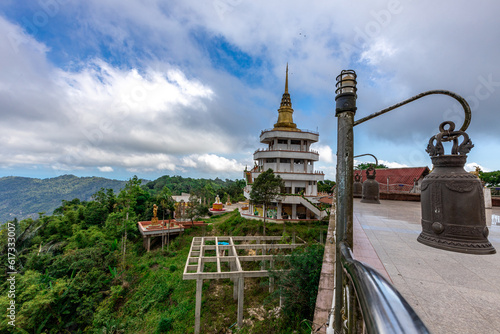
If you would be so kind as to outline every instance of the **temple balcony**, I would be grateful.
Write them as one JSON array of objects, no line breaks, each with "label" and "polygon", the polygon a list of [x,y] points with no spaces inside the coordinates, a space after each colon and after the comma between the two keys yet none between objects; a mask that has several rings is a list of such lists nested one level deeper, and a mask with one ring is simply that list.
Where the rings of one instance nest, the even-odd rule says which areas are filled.
[{"label": "temple balcony", "polygon": [[268,143],[272,141],[276,138],[285,139],[295,139],[300,140],[300,139],[309,141],[313,143],[319,141],[319,134],[320,133],[308,130],[294,131],[290,131],[278,130],[268,129],[262,131],[260,137],[260,143]]},{"label": "temple balcony", "polygon": [[279,150],[271,149],[265,148],[267,149],[259,149],[255,151],[254,156],[254,160],[264,159],[271,158],[278,158],[299,159],[317,161],[319,160],[319,153],[313,150],[305,151]]}]

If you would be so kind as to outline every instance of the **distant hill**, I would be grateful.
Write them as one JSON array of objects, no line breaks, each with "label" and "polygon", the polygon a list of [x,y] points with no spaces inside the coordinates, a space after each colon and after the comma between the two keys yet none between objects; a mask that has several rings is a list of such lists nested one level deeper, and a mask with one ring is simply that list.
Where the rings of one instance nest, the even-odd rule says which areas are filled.
[{"label": "distant hill", "polygon": [[38,212],[44,212],[49,215],[58,207],[62,205],[62,200],[70,200],[77,198],[83,201],[90,200],[92,195],[102,188],[110,188],[117,192],[124,187],[126,181],[115,180],[98,177],[79,177],[72,175],[64,175],[55,178],[41,179],[22,177],[9,176],[0,178],[0,222],[4,223],[15,218],[22,219],[30,217],[38,217]]}]

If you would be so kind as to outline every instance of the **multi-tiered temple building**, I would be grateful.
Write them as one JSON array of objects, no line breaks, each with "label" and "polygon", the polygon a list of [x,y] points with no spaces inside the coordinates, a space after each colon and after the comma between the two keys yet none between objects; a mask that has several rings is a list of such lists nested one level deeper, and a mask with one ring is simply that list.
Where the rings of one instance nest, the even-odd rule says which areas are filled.
[{"label": "multi-tiered temple building", "polygon": [[[324,180],[324,173],[314,171],[314,162],[319,161],[319,152],[310,149],[312,144],[318,142],[319,133],[307,130],[299,130],[293,120],[293,112],[291,100],[288,91],[288,65],[286,73],[285,89],[278,112],[278,120],[273,129],[263,130],[260,136],[260,142],[267,145],[267,148],[259,149],[254,153],[255,166],[251,171],[245,170],[245,177],[247,185],[244,193],[248,200],[253,181],[263,172],[270,168],[285,181],[285,194],[278,199],[268,211],[272,218],[281,219],[320,219],[326,216],[326,212],[319,209],[317,182]],[[262,211],[250,205],[249,209],[251,214],[258,213],[262,215]]]}]

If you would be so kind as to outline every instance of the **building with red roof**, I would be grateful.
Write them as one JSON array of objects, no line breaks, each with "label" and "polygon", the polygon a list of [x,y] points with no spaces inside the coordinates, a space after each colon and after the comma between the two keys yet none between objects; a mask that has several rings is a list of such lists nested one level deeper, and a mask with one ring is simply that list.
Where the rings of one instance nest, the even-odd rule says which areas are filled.
[{"label": "building with red roof", "polygon": [[[420,193],[420,188],[423,178],[430,173],[429,167],[407,167],[405,168],[394,168],[376,169],[376,174],[375,179],[379,184],[381,192],[397,192],[416,193]],[[353,174],[361,174],[363,183],[366,179],[366,170],[355,170]]]}]

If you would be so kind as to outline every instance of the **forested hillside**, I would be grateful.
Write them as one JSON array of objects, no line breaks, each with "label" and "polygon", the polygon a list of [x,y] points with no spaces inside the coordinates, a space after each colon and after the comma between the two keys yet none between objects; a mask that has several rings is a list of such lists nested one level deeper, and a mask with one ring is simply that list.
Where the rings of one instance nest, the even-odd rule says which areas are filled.
[{"label": "forested hillside", "polygon": [[[117,194],[127,182],[99,177],[77,177],[73,175],[64,175],[55,178],[41,179],[13,176],[0,178],[0,224],[15,218],[21,220],[29,217],[34,218],[38,217],[38,213],[52,214],[55,209],[61,206],[63,200],[70,201],[76,198],[82,201],[88,201],[92,199],[92,195],[101,189],[111,189]],[[141,181],[143,186],[153,195],[159,194],[164,187],[168,187],[172,195],[181,195],[181,193],[191,193],[202,199],[205,205],[209,205],[217,195],[225,202],[229,198],[233,201],[243,200],[242,191],[245,184],[243,180],[222,180],[218,178],[214,180],[186,178],[179,176],[163,176],[154,181]]]},{"label": "forested hillside", "polygon": [[173,195],[181,195],[181,193],[188,193],[193,194],[205,201],[205,205],[214,201],[214,198],[217,194],[223,202],[226,202],[228,198],[232,201],[239,201],[244,199],[243,194],[243,189],[245,185],[245,180],[235,180],[235,181],[227,179],[224,181],[218,178],[214,179],[200,179],[186,178],[179,176],[171,176],[165,175],[154,181],[148,182],[145,186],[154,194],[158,194],[164,187],[168,187],[172,194]]},{"label": "forested hillside", "polygon": [[[83,202],[77,199],[66,201],[50,215],[44,215],[36,219],[16,220],[0,226],[0,261],[10,267],[0,272],[0,309],[4,312],[0,318],[0,332],[33,333],[193,333],[196,282],[182,280],[182,273],[193,236],[210,235],[260,235],[263,227],[262,222],[245,220],[236,211],[208,219],[208,226],[188,229],[164,248],[157,241],[149,254],[144,250],[141,236],[137,228],[137,221],[151,218],[153,204],[157,204],[160,212],[172,207],[171,191],[166,187],[156,190],[141,185],[141,181],[134,176],[117,195],[111,190],[99,190],[90,201]],[[327,222],[308,222],[304,223],[267,224],[267,235],[287,236],[294,234],[309,245],[297,249],[287,266],[285,259],[275,262],[277,288],[274,294],[269,295],[269,283],[267,278],[248,279],[245,284],[245,326],[239,333],[309,333],[314,307],[323,252],[323,246],[318,243],[326,232]],[[229,333],[229,328],[235,329],[236,303],[233,299],[233,288],[230,280],[206,280],[203,285],[202,320],[203,333]],[[282,268],[295,268],[288,277],[278,276],[289,272],[279,270],[281,261],[285,261]],[[282,293],[283,308],[279,309],[280,302],[278,292]],[[7,317],[8,307],[15,308]]]},{"label": "forested hillside", "polygon": [[44,212],[47,214],[51,214],[55,208],[61,206],[62,200],[72,200],[77,198],[83,201],[90,200],[92,195],[102,188],[109,189],[119,192],[124,186],[126,181],[115,180],[98,177],[77,177],[73,175],[64,175],[53,178],[42,179],[12,176],[0,178],[0,222],[4,223],[15,218],[22,219],[29,217],[38,217],[38,212]]}]

